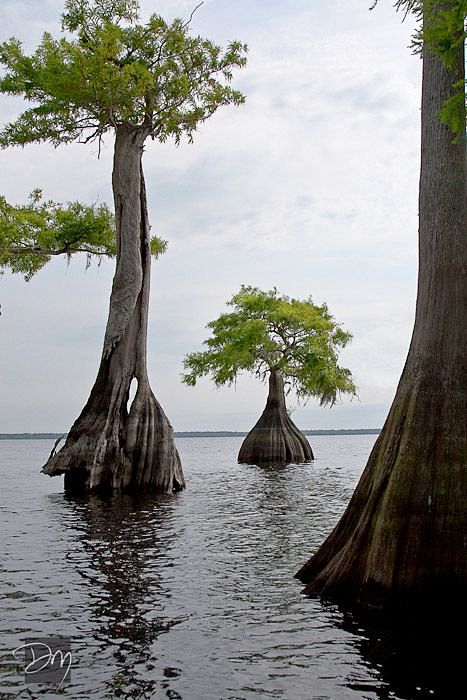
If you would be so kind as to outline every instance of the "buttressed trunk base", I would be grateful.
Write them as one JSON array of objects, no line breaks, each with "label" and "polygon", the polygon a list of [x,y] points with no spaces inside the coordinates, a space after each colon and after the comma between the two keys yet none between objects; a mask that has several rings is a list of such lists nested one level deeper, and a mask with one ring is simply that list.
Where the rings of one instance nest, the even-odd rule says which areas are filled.
[{"label": "buttressed trunk base", "polygon": [[314,459],[312,451],[307,439],[295,425],[287,413],[285,401],[283,379],[279,371],[271,371],[269,382],[269,393],[266,406],[260,418],[252,430],[247,435],[241,447],[238,457],[238,463],[265,465],[285,465],[291,463],[301,463],[310,461]]},{"label": "buttressed trunk base", "polygon": [[[85,408],[73,426],[62,449],[51,455],[43,470],[49,476],[65,473],[65,488],[73,492],[103,491],[108,492],[177,491],[185,487],[179,456],[174,443],[172,427],[151,390],[147,374],[146,355],[151,258],[150,247],[150,230],[147,212],[146,194],[141,162],[144,141],[147,135],[144,130],[125,125],[117,128],[114,157],[113,182],[118,245],[117,264],[113,284],[102,358],[97,378]],[[129,407],[130,386],[134,379],[138,384],[135,397]]]}]

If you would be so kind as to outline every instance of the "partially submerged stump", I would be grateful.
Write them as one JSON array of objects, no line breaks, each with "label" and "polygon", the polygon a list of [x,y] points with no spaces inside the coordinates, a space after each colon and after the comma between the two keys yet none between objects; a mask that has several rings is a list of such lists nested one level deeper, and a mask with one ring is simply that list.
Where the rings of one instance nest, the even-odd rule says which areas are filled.
[{"label": "partially submerged stump", "polygon": [[287,412],[284,393],[284,382],[280,371],[271,371],[269,381],[269,392],[266,406],[260,418],[254,427],[247,435],[241,447],[238,457],[238,463],[265,465],[285,465],[291,463],[299,463],[308,462],[314,459],[311,447],[307,439],[292,421]]}]

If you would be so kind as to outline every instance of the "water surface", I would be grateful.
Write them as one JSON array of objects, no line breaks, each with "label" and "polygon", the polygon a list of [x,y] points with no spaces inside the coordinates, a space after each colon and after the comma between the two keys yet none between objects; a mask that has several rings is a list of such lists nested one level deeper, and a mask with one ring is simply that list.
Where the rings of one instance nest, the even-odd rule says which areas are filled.
[{"label": "water surface", "polygon": [[[160,495],[139,500],[130,497],[69,499],[62,492],[62,480],[39,474],[54,441],[0,441],[1,507],[0,583],[2,595],[0,614],[1,653],[0,698],[26,697],[115,698],[182,698],[186,700],[246,700],[277,698],[296,700],[349,700],[385,698],[451,700],[459,670],[453,663],[449,671],[427,662],[396,635],[374,628],[338,607],[304,597],[293,575],[330,531],[347,504],[376,436],[312,437],[316,459],[313,463],[272,469],[235,464],[241,438],[178,438],[188,489],[176,495]],[[68,636],[73,640],[72,680],[58,692],[51,686],[25,685],[23,673],[11,653],[25,637]]]}]

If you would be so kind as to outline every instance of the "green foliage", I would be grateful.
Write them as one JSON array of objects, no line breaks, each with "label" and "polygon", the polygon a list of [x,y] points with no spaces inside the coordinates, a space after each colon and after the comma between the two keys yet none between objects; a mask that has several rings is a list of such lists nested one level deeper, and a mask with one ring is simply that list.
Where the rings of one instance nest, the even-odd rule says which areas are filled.
[{"label": "green foliage", "polygon": [[65,35],[58,40],[45,33],[37,50],[30,56],[25,55],[20,40],[12,38],[0,45],[0,62],[5,70],[0,82],[0,92],[22,96],[34,105],[0,131],[0,145],[5,146],[50,141],[55,145],[76,140],[92,140],[123,123],[146,128],[147,134],[162,141],[172,136],[178,143],[184,134],[191,140],[198,124],[208,118],[221,105],[243,103],[243,95],[230,87],[233,68],[245,65],[246,46],[234,41],[224,51],[210,41],[189,35],[189,23],[178,19],[169,24],[154,13],[145,24],[137,24],[138,4],[135,0],[67,0],[61,22]]},{"label": "green foliage", "polygon": [[65,206],[49,201],[44,201],[40,190],[35,190],[30,196],[28,205],[18,206],[9,204],[4,197],[0,195],[0,271],[7,269],[13,272],[23,274],[27,281],[50,260],[52,256],[63,254],[70,256],[78,252],[100,256],[114,256],[116,252],[114,217],[106,205],[94,206],[86,206],[76,201]]},{"label": "green foliage", "polygon": [[[440,113],[440,119],[456,135],[456,139],[465,137],[466,127],[466,94],[464,77],[460,80],[455,71],[458,63],[459,47],[464,45],[467,34],[465,28],[465,19],[467,15],[467,0],[451,0],[447,3],[434,0],[425,0],[423,4],[424,21],[418,42],[419,46],[426,45],[438,54],[445,67],[453,71],[453,95],[446,100]],[[414,41],[415,47],[418,41]]]},{"label": "green foliage", "polygon": [[326,305],[316,306],[310,297],[302,301],[278,294],[276,289],[265,292],[250,286],[242,286],[227,304],[235,309],[230,313],[222,314],[207,326],[213,333],[205,342],[207,350],[188,354],[184,361],[184,367],[188,372],[183,375],[183,381],[193,387],[200,376],[211,375],[216,385],[231,385],[241,371],[254,373],[264,380],[270,371],[279,370],[287,383],[294,388],[299,399],[305,400],[311,397],[318,397],[323,405],[334,404],[339,394],[347,393],[356,394],[350,371],[338,365],[338,351],[350,341],[351,335],[342,329],[329,313]]},{"label": "green foliage", "polygon": [[[28,205],[13,205],[8,203],[4,197],[0,195],[0,274],[6,270],[23,275],[28,282],[53,256],[65,254],[69,257],[77,253],[87,253],[89,265],[91,256],[104,257],[114,257],[116,253],[116,236],[114,216],[106,205],[88,206],[75,201],[64,205],[44,200],[41,191],[37,189],[31,193]],[[167,242],[155,236],[150,240],[151,254],[156,258],[166,250]]]},{"label": "green foliage", "polygon": [[467,15],[467,0],[450,0],[442,2],[438,0],[398,0],[395,5],[397,9],[402,9],[406,15],[410,13],[414,14],[419,21],[419,27],[413,39],[412,46],[415,52],[420,52],[424,45],[437,53],[447,68],[453,69],[456,64],[458,49],[460,45],[464,43],[466,36],[464,21]]},{"label": "green foliage", "polygon": [[[415,15],[419,21],[419,26],[412,40],[412,47],[415,53],[421,53],[424,46],[438,54],[445,67],[454,71],[456,65],[459,48],[465,42],[467,35],[465,20],[467,16],[467,0],[401,0],[397,0],[395,6],[398,10],[402,10],[406,16],[411,13]],[[465,136],[466,126],[466,92],[464,79],[460,80],[453,72],[453,84],[454,92],[453,96],[447,99],[440,114],[441,121],[448,126],[457,138]],[[379,0],[375,1],[370,9],[374,9]]]},{"label": "green foliage", "polygon": [[89,29],[105,21],[109,22],[113,21],[117,23],[124,22],[136,22],[139,16],[138,13],[139,9],[138,0],[95,0],[94,7],[86,0],[65,0],[65,12],[62,16],[62,26],[72,31],[76,31],[82,29]]}]

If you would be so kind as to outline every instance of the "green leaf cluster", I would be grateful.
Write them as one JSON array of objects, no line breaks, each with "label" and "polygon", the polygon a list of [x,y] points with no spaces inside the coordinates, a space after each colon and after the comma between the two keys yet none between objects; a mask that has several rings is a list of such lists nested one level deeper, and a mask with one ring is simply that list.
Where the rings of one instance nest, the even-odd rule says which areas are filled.
[{"label": "green leaf cluster", "polygon": [[456,65],[458,47],[465,41],[466,36],[464,21],[467,15],[467,0],[397,0],[395,6],[398,10],[402,10],[406,15],[410,13],[414,14],[419,21],[419,26],[413,39],[412,46],[415,52],[420,52],[425,45],[439,55],[445,66],[452,69]]},{"label": "green leaf cluster", "polygon": [[311,298],[299,300],[280,295],[276,288],[266,291],[250,286],[242,286],[227,304],[233,308],[232,312],[222,314],[207,326],[213,334],[204,342],[206,350],[188,354],[185,359],[183,381],[193,387],[199,377],[211,375],[216,385],[231,385],[242,371],[254,373],[264,380],[270,371],[280,371],[285,380],[296,392],[300,401],[316,396],[323,405],[333,405],[340,394],[356,394],[350,371],[338,365],[338,351],[351,340],[351,335],[340,327],[330,314],[326,305],[314,305]]},{"label": "green leaf cluster", "polygon": [[[23,275],[28,282],[53,256],[64,255],[70,257],[77,253],[86,253],[89,266],[91,257],[114,257],[117,251],[116,234],[114,215],[106,204],[96,205],[85,205],[79,202],[72,202],[64,205],[43,199],[41,190],[37,189],[32,192],[26,205],[15,205],[8,203],[4,196],[0,196],[0,274],[6,270]],[[151,254],[156,258],[166,250],[167,242],[153,235],[150,241]]]},{"label": "green leaf cluster", "polygon": [[424,19],[418,42],[420,46],[425,45],[438,54],[445,67],[453,71],[453,94],[445,101],[440,113],[440,119],[456,136],[456,140],[461,137],[465,138],[466,128],[466,88],[464,76],[456,75],[460,47],[464,46],[467,35],[465,21],[467,14],[467,0],[453,0],[441,3],[437,0],[424,0],[423,7]]},{"label": "green leaf cluster", "polygon": [[46,32],[33,55],[25,55],[20,40],[12,38],[0,45],[0,63],[5,68],[0,83],[0,92],[23,96],[33,105],[0,132],[0,144],[4,146],[49,141],[56,145],[77,140],[92,140],[123,123],[145,128],[148,134],[162,141],[172,136],[178,143],[184,134],[191,141],[198,125],[212,114],[221,105],[243,103],[243,95],[231,87],[232,70],[245,64],[246,45],[234,41],[224,50],[208,40],[190,35],[188,22],[177,19],[169,24],[154,13],[145,24],[137,24],[138,3],[132,0],[67,0],[61,24],[66,35],[56,39]]},{"label": "green leaf cluster", "polygon": [[115,228],[113,215],[105,204],[97,206],[87,206],[75,201],[64,206],[44,199],[40,190],[35,190],[30,196],[28,205],[13,205],[8,203],[4,197],[0,195],[0,271],[8,270],[22,274],[28,280],[54,256],[64,254],[70,257],[77,252],[85,253],[89,256],[114,256],[116,252]]},{"label": "green leaf cluster", "polygon": [[[421,53],[424,46],[430,50],[437,53],[446,68],[453,70],[453,95],[447,99],[440,113],[441,122],[448,126],[457,138],[465,136],[466,128],[466,88],[464,78],[460,79],[454,72],[457,64],[459,49],[464,44],[467,37],[467,33],[465,21],[467,17],[467,0],[396,0],[395,7],[407,15],[411,13],[415,15],[419,21],[419,26],[412,40],[412,47],[415,53]],[[377,6],[378,0],[375,0],[370,10]]]}]

